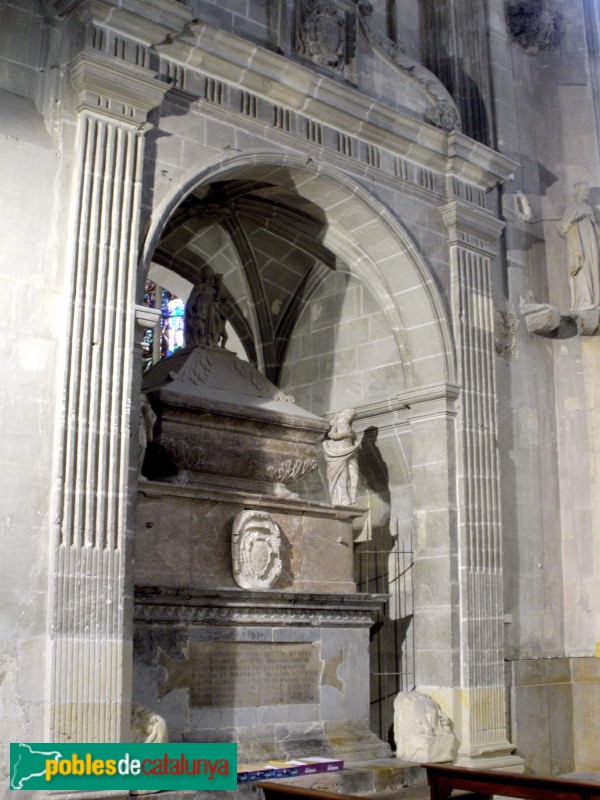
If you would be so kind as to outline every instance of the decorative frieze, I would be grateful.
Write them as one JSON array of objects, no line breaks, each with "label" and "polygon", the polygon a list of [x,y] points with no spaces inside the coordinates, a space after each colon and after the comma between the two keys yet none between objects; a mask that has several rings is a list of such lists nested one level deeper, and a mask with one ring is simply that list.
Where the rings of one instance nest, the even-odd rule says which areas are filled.
[{"label": "decorative frieze", "polygon": [[134,620],[140,622],[171,624],[210,623],[218,622],[227,625],[273,625],[339,627],[372,627],[373,616],[387,599],[387,595],[316,593],[305,594],[296,592],[233,590],[219,589],[204,593],[200,590],[176,589],[136,586],[134,613]]},{"label": "decorative frieze", "polygon": [[205,79],[204,99],[211,103],[214,103],[218,105],[222,105],[224,101],[225,89],[225,85],[221,82],[208,77]]}]

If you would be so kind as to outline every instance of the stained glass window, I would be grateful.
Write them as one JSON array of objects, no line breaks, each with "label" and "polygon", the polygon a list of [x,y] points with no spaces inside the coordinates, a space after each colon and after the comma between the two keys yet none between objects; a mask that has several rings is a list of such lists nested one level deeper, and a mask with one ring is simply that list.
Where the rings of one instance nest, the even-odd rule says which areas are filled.
[{"label": "stained glass window", "polygon": [[184,319],[185,303],[177,296],[152,281],[148,280],[145,286],[144,305],[153,308],[160,308],[162,313],[160,321],[156,328],[147,330],[143,343],[144,357],[144,370],[148,368],[159,360],[171,355],[178,349],[184,345]]}]

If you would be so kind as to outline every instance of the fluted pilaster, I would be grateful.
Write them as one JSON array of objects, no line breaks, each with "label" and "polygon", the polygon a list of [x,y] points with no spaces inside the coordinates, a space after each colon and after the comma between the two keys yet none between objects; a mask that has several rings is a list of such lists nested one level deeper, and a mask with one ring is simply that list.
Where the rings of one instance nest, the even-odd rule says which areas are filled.
[{"label": "fluted pilaster", "polygon": [[157,82],[153,73],[138,66],[112,60],[98,53],[84,51],[71,63],[71,78],[78,97],[78,122],[71,236],[71,296],[64,394],[64,424],[59,451],[59,494],[53,569],[48,735],[53,741],[119,741],[128,729],[130,637],[127,553],[127,516],[136,264],[138,260],[139,217],[144,149],[143,127],[149,110],[159,103],[167,87]]},{"label": "fluted pilaster", "polygon": [[481,768],[499,766],[519,767],[520,760],[510,756],[513,747],[507,738],[504,668],[501,516],[499,499],[500,481],[497,444],[496,393],[494,365],[494,330],[491,276],[492,244],[500,235],[504,224],[482,209],[476,209],[455,199],[441,210],[449,232],[452,268],[452,303],[460,382],[462,388],[457,417],[458,519],[461,675],[459,764],[473,765],[481,762]]}]

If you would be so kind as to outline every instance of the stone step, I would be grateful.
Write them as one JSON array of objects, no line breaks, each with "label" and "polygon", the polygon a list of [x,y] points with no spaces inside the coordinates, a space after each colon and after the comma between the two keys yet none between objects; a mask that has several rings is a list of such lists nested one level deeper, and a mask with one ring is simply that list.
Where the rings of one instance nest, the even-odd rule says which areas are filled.
[{"label": "stone step", "polygon": [[[416,794],[414,800],[418,800],[429,795],[425,771],[419,764],[399,761],[393,758],[386,758],[357,763],[348,763],[342,771],[338,772],[290,778],[277,779],[278,783],[301,787],[361,796],[375,797],[384,796],[390,798],[401,791],[403,798],[407,789],[418,787],[425,790],[425,794]],[[406,795],[406,800],[414,799]]]}]

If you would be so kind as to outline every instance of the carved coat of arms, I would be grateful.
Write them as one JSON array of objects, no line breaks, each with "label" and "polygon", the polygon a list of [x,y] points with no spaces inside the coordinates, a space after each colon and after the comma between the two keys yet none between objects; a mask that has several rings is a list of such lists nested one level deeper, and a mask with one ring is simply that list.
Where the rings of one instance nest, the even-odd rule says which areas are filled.
[{"label": "carved coat of arms", "polygon": [[254,590],[259,589],[270,589],[277,583],[282,571],[282,562],[280,557],[281,535],[279,527],[266,512],[254,511],[244,511],[237,515],[234,521],[232,535],[232,571],[235,582],[242,588]]},{"label": "carved coat of arms", "polygon": [[334,0],[299,0],[297,7],[297,18],[295,42],[295,49],[298,54],[311,60],[318,65],[342,72],[347,62],[347,20],[346,13],[338,8]]}]

